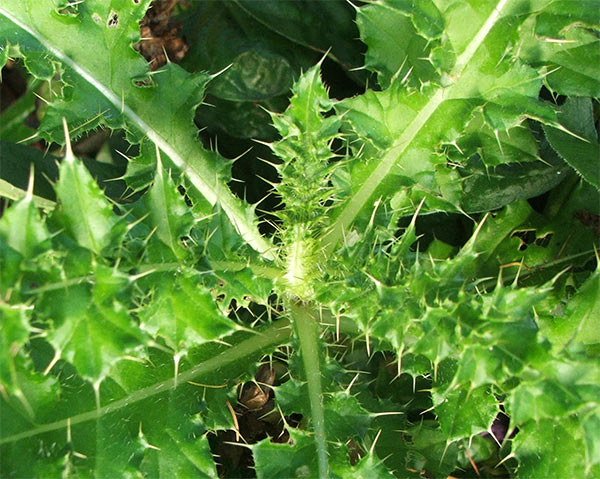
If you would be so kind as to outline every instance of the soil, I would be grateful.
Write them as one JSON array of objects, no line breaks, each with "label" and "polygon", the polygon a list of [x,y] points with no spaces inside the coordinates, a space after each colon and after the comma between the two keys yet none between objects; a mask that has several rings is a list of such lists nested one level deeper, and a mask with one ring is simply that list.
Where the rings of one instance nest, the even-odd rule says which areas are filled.
[{"label": "soil", "polygon": [[180,34],[182,25],[172,16],[179,2],[178,0],[156,0],[147,12],[140,26],[141,40],[136,47],[149,63],[152,71],[154,71],[166,64],[167,59],[175,63],[181,61],[184,57],[188,49],[187,44]]}]

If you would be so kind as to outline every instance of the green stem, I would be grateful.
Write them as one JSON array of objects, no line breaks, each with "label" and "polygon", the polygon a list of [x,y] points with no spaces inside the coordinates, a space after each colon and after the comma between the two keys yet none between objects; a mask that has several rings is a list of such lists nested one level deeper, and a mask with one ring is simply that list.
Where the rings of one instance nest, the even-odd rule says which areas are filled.
[{"label": "green stem", "polygon": [[328,460],[324,412],[323,395],[321,385],[321,374],[319,354],[319,323],[313,313],[306,305],[292,302],[290,306],[290,310],[299,340],[301,353],[307,381],[308,391],[317,451],[319,479],[328,479]]}]

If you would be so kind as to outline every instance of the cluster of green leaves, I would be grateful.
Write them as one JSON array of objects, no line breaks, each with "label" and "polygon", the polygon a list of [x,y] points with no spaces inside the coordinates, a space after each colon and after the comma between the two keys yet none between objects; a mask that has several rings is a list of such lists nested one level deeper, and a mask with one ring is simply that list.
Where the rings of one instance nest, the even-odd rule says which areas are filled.
[{"label": "cluster of green leaves", "polygon": [[[600,474],[599,260],[600,158],[596,125],[600,92],[600,10],[595,0],[379,0],[354,7],[344,2],[197,2],[181,13],[190,49],[181,66],[170,62],[153,73],[134,47],[150,0],[86,0],[82,2],[4,0],[0,6],[0,65],[17,60],[30,77],[27,92],[0,115],[0,194],[10,203],[0,219],[0,471],[7,477],[217,477],[227,457],[216,457],[214,437],[227,428],[242,433],[235,441],[251,453],[255,474],[259,477],[520,477],[594,477]],[[288,442],[267,437],[247,443],[236,419],[237,388],[271,355],[285,359],[286,375],[271,387]],[[279,201],[260,222],[255,206],[233,194],[232,163],[204,144],[197,125],[204,125],[233,151],[251,137],[259,140],[258,153],[277,174],[271,193]],[[103,137],[94,158],[78,159],[84,140]],[[260,187],[260,173],[245,180],[248,193]],[[57,156],[26,145],[42,139]],[[40,124],[33,128],[22,121],[34,111]],[[497,433],[501,416],[509,420],[506,432]]]}]

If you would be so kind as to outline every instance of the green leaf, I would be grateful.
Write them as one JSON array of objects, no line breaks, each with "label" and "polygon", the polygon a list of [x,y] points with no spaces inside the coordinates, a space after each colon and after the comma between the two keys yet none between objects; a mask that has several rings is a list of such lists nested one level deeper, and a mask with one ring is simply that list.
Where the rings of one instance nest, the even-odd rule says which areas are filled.
[{"label": "green leaf", "polygon": [[0,233],[7,245],[17,251],[25,258],[30,258],[44,250],[44,242],[50,238],[49,232],[45,225],[39,217],[39,213],[34,204],[33,193],[33,184],[30,184],[29,191],[25,197],[6,211],[0,220]]},{"label": "green leaf", "polygon": [[579,290],[576,295],[569,303],[566,314],[571,331],[575,329],[575,339],[584,344],[595,344],[600,342],[600,332],[598,326],[598,319],[600,316],[600,300],[599,296],[600,286],[600,273],[597,269],[592,276],[588,278],[584,284]]},{"label": "green leaf", "polygon": [[282,213],[282,217],[290,226],[297,223],[307,223],[319,216],[329,195],[328,180],[332,170],[328,162],[334,155],[329,146],[338,131],[340,122],[338,115],[325,116],[333,107],[334,101],[330,100],[321,78],[320,64],[313,67],[303,74],[294,85],[290,106],[283,114],[273,114],[273,123],[282,138],[270,146],[273,151],[284,163],[278,167],[282,180],[276,187],[286,205],[286,209]]},{"label": "green leaf", "polygon": [[544,127],[544,131],[549,143],[556,152],[588,182],[600,191],[600,147],[594,125],[594,118],[591,99],[574,98],[567,100],[560,110],[559,119],[563,129]]},{"label": "green leaf", "polygon": [[568,304],[565,312],[551,324],[550,338],[555,345],[561,348],[565,347],[570,343],[574,341],[584,344],[590,345],[600,343],[600,338],[598,324],[598,319],[600,316],[600,300],[598,300],[600,288],[600,276],[598,271],[595,271],[585,282],[571,299]]},{"label": "green leaf", "polygon": [[268,29],[232,1],[224,5],[213,2],[193,2],[181,18],[185,37],[189,48],[181,64],[189,71],[216,71],[222,72],[208,84],[206,102],[197,109],[196,121],[211,131],[223,131],[236,138],[249,138],[273,141],[276,135],[265,108],[270,111],[282,111],[287,105],[288,92],[294,80],[301,72],[309,69],[321,57],[318,53],[307,48],[303,48]]},{"label": "green leaf", "polygon": [[[35,89],[38,85],[38,81],[32,81],[24,95],[22,96],[7,108],[4,109],[0,115],[0,140],[4,141],[21,142],[27,139],[35,136],[35,130],[24,123],[27,118],[35,109]],[[8,48],[3,51],[8,54]]]},{"label": "green leaf", "polygon": [[[384,88],[388,88],[394,79],[404,80],[410,86],[414,88],[431,81],[438,82],[440,77],[436,62],[442,59],[435,58],[435,51],[443,32],[444,20],[434,2],[430,0],[424,1],[387,0],[370,3],[357,10],[357,24],[363,41],[368,47],[365,59],[365,67],[378,73],[378,82]],[[452,57],[443,60],[451,65]]]},{"label": "green leaf", "polygon": [[[125,356],[140,348],[144,339],[120,296],[126,294],[130,284],[128,277],[111,268],[97,264],[92,266],[89,254],[86,250],[71,250],[63,269],[54,272],[56,287],[47,287],[37,302],[38,313],[41,317],[51,321],[52,327],[46,331],[46,338],[53,347],[55,352],[54,363],[60,357],[73,364],[81,376],[88,380],[99,384],[107,375],[112,365]],[[93,287],[85,283],[94,282]]]},{"label": "green leaf", "polygon": [[[210,293],[195,278],[181,275],[175,279],[169,274],[161,273],[153,278],[154,291],[151,290],[151,299],[148,304],[144,304],[140,312],[141,328],[154,336],[159,336],[165,339],[168,346],[181,356],[192,346],[221,338],[236,330],[236,325],[219,310]],[[156,284],[157,278],[163,279]]]},{"label": "green leaf", "polygon": [[448,443],[457,439],[468,438],[481,432],[489,430],[499,410],[496,398],[489,387],[484,386],[471,389],[462,388],[452,390],[448,382],[448,374],[452,374],[454,368],[450,366],[450,362],[440,364],[438,384],[432,391],[432,399],[441,429]]},{"label": "green leaf", "polygon": [[586,473],[585,460],[585,445],[576,421],[572,419],[565,420],[558,422],[553,419],[545,419],[538,422],[530,422],[521,428],[513,441],[513,452],[519,463],[517,471],[520,477],[527,478],[545,477],[550,479],[574,476],[585,478],[592,478],[594,473]]},{"label": "green leaf", "polygon": [[1,398],[0,417],[3,425],[0,443],[2,450],[2,471],[9,471],[18,476],[28,476],[33,471],[43,477],[57,477],[64,475],[111,477],[116,473],[120,476],[125,472],[139,474],[140,469],[154,477],[172,477],[174,470],[179,470],[183,476],[217,477],[214,462],[208,449],[208,442],[202,422],[206,409],[201,388],[186,381],[218,385],[225,381],[235,381],[240,370],[257,363],[265,352],[288,340],[290,335],[289,322],[283,321],[263,329],[261,335],[242,333],[229,340],[233,346],[207,345],[206,350],[195,351],[196,362],[190,364],[182,363],[178,378],[173,377],[172,357],[153,350],[149,361],[121,361],[117,383],[108,378],[101,384],[97,397],[90,385],[81,384],[81,378],[74,376],[72,368],[65,368],[61,376],[62,394],[54,397],[50,409],[34,423],[20,419],[13,406]]},{"label": "green leaf", "polygon": [[[297,430],[290,430],[290,437],[293,444],[279,444],[271,442],[269,438],[263,440],[252,447],[258,478],[287,477],[291,478],[302,477],[318,477],[318,468],[315,456],[314,443],[307,434]],[[347,462],[348,451],[344,451],[345,447],[339,447],[331,454],[331,474],[326,477],[337,478],[389,478],[394,477],[385,467],[382,463],[376,460],[371,453],[367,454],[354,466],[350,466]]]},{"label": "green leaf", "polygon": [[[352,180],[343,202],[333,210],[334,223],[323,239],[332,249],[359,214],[369,215],[368,207],[379,197],[388,198],[403,187],[413,189],[413,208],[425,196],[429,208],[450,211],[459,211],[460,192],[441,171],[448,168],[443,150],[453,149],[458,145],[469,120],[480,113],[499,143],[494,149],[502,155],[502,133],[523,125],[524,118],[532,118],[557,127],[556,115],[551,106],[540,101],[538,95],[542,84],[540,72],[519,60],[520,51],[516,46],[522,33],[518,26],[534,18],[537,10],[546,6],[548,1],[532,7],[519,2],[491,1],[476,5],[454,2],[439,7],[444,31],[437,53],[455,58],[441,78],[439,85],[423,82],[417,91],[407,90],[398,79],[382,92],[368,91],[363,95],[340,102],[336,108],[343,113],[353,150],[360,154],[362,160],[351,165],[350,172]],[[361,7],[369,12],[369,16],[385,22],[388,11],[380,4]],[[499,162],[495,155],[483,152],[482,158],[493,158],[492,164]],[[409,2],[394,2],[395,8],[408,8]],[[463,28],[466,21],[471,28]],[[529,157],[534,152],[529,148]]]},{"label": "green leaf", "polygon": [[[113,10],[98,0],[79,5],[74,16],[56,14],[54,1],[48,0],[29,4],[25,10],[19,1],[11,1],[0,8],[0,31],[4,44],[33,64],[28,69],[36,74],[35,68],[49,63],[45,57],[51,52],[54,59],[64,67],[63,79],[69,86],[62,97],[50,105],[42,126],[45,137],[60,140],[60,120],[64,115],[72,127],[81,132],[103,123],[113,128],[126,126],[134,131],[139,140],[145,135],[165,153],[176,168],[185,174],[193,188],[212,205],[219,203],[241,235],[268,258],[274,259],[269,242],[258,233],[252,212],[235,197],[225,185],[227,179],[217,158],[202,148],[196,139],[197,131],[192,123],[192,111],[201,100],[204,87],[209,79],[208,75],[191,75],[170,63],[150,79],[147,64],[130,46],[139,39],[138,24],[150,1],[124,3]],[[151,86],[136,86],[145,82],[149,82]]]},{"label": "green leaf", "polygon": [[[327,396],[324,401],[325,415],[325,428],[329,440],[339,443],[344,443],[351,439],[363,440],[371,421],[368,413],[361,405],[357,399],[345,392],[326,391]],[[296,413],[311,417],[311,407],[308,400],[308,390],[306,384],[295,379],[291,379],[275,389],[277,402],[286,414]]]},{"label": "green leaf", "polygon": [[331,160],[334,156],[330,146],[339,129],[340,119],[338,115],[324,116],[332,109],[334,102],[330,100],[320,76],[321,71],[319,63],[302,75],[294,85],[290,106],[283,114],[273,114],[273,123],[282,138],[278,141],[270,145],[273,152],[284,162],[277,167],[282,178],[276,188],[286,206],[279,215],[283,222],[282,235],[288,248],[283,251],[286,263],[286,279],[299,298],[308,299],[312,293],[312,282],[316,273],[311,265],[317,253],[317,244],[312,240],[317,231],[322,228],[328,203],[333,195],[329,180],[335,164],[331,165]]},{"label": "green leaf", "polygon": [[412,345],[410,351],[416,354],[421,354],[434,363],[438,363],[455,352],[455,346],[458,341],[456,328],[458,324],[454,318],[457,312],[449,312],[441,308],[431,308],[423,315],[421,327],[423,333],[419,339]]},{"label": "green leaf", "polygon": [[357,40],[358,35],[352,19],[352,7],[345,2],[337,0],[319,4],[308,2],[300,3],[288,0],[280,1],[276,3],[262,4],[246,0],[236,0],[236,4],[244,11],[267,28],[288,39],[303,46],[324,53],[331,48],[331,58],[338,62],[346,71],[362,65],[360,46]]},{"label": "green leaf", "polygon": [[275,444],[271,442],[269,438],[265,439],[258,443],[253,448],[253,454],[256,464],[258,478],[285,477],[318,477],[318,468],[316,458],[316,451],[314,443],[306,433],[291,431],[290,436],[294,442],[294,447],[286,444]]},{"label": "green leaf", "polygon": [[59,168],[59,181],[56,187],[57,198],[61,203],[55,214],[68,233],[76,242],[97,254],[101,254],[105,249],[118,243],[124,232],[124,225],[113,212],[110,204],[84,165],[74,156],[69,143],[67,143],[66,155]]},{"label": "green leaf", "polygon": [[[33,190],[35,204],[46,208],[53,207],[56,196],[52,183],[58,179],[58,168],[54,156],[45,156],[39,150],[23,145],[0,141],[0,178],[22,192],[20,196],[24,198],[33,166],[34,181]],[[4,197],[11,197],[3,193]]]},{"label": "green leaf", "polygon": [[[222,287],[226,295],[223,301],[223,305],[229,305],[234,299],[237,305],[244,307],[248,307],[251,302],[264,305],[268,305],[269,297],[273,289],[273,281],[269,278],[262,277],[254,272],[252,268],[245,267],[238,270],[232,271],[224,271],[220,270],[215,272],[216,276],[225,283]],[[217,262],[213,263],[214,268],[221,265]]]},{"label": "green leaf", "polygon": [[572,414],[585,407],[589,407],[590,403],[598,403],[597,396],[600,392],[598,381],[600,371],[597,365],[591,361],[579,362],[551,361],[549,357],[543,366],[537,366],[541,369],[531,380],[525,380],[512,391],[506,402],[510,414],[517,425],[524,424],[530,421],[564,417]]},{"label": "green leaf", "polygon": [[[520,200],[539,196],[555,187],[566,178],[570,169],[566,165],[543,163],[538,161],[521,164],[499,165],[491,170],[486,170],[481,162],[478,161],[469,168],[464,170],[465,177],[462,181],[462,196],[460,203],[463,210],[469,213],[473,213],[492,210]],[[503,143],[503,147],[505,150],[507,144]]]},{"label": "green leaf", "polygon": [[145,433],[140,432],[140,441],[145,450],[140,469],[148,477],[162,478],[177,477],[198,477],[215,479],[218,477],[214,461],[207,438],[200,424],[184,413],[177,411],[179,397],[173,395],[170,399],[170,414],[166,420],[157,417],[158,421],[148,425]]},{"label": "green leaf", "polygon": [[530,64],[544,67],[547,76],[545,80],[550,89],[560,94],[587,97],[598,97],[600,93],[600,53],[597,33],[600,28],[600,17],[595,0],[586,0],[575,2],[567,0],[560,0],[551,2],[539,2],[541,8],[537,12],[536,16],[526,22],[521,57]]},{"label": "green leaf", "polygon": [[31,327],[29,323],[29,308],[24,305],[11,305],[0,302],[1,323],[2,325],[0,337],[1,344],[0,365],[0,377],[3,390],[11,394],[22,393],[19,385],[15,360],[20,351],[27,342],[31,331]]},{"label": "green leaf", "polygon": [[238,101],[262,101],[278,96],[287,94],[297,73],[302,69],[308,69],[317,61],[318,55],[295,44],[267,29],[259,22],[248,15],[232,1],[224,6],[210,2],[195,2],[182,18],[186,40],[191,47],[184,58],[182,64],[193,71],[224,71],[209,84],[208,89],[210,94],[223,100]]},{"label": "green leaf", "polygon": [[157,166],[155,178],[152,186],[144,197],[149,213],[149,220],[156,229],[156,236],[172,250],[176,257],[182,258],[187,254],[181,244],[181,237],[188,235],[193,224],[193,215],[170,177],[169,172],[164,169],[157,150]]},{"label": "green leaf", "polygon": [[597,468],[600,463],[600,441],[597,434],[596,434],[600,425],[600,409],[597,407],[589,413],[583,420],[583,427],[585,436],[586,450],[586,455],[588,467],[592,465]]},{"label": "green leaf", "polygon": [[415,471],[426,471],[437,477],[448,476],[455,468],[458,452],[457,442],[449,444],[446,439],[445,435],[440,429],[435,427],[431,421],[423,421],[408,430],[409,440],[411,444],[411,450],[408,455],[406,467]]},{"label": "green leaf", "polygon": [[486,384],[501,384],[505,381],[520,374],[527,365],[534,364],[542,358],[546,360],[545,349],[539,346],[537,342],[536,329],[534,323],[526,320],[518,322],[508,320],[512,315],[506,315],[504,324],[489,324],[481,327],[464,340],[464,349],[459,360],[458,370],[453,380],[455,384],[469,384],[469,388],[473,389]]}]

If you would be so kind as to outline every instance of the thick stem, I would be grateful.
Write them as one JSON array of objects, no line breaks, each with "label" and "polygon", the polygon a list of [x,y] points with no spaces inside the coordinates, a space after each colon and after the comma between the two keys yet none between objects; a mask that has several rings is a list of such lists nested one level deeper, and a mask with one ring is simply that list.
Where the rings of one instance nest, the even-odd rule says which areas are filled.
[{"label": "thick stem", "polygon": [[306,376],[313,424],[313,429],[317,451],[318,466],[320,479],[328,479],[328,460],[324,412],[323,395],[321,385],[321,372],[319,354],[319,324],[311,309],[304,304],[291,302],[289,309],[294,323],[300,344],[300,349]]}]

